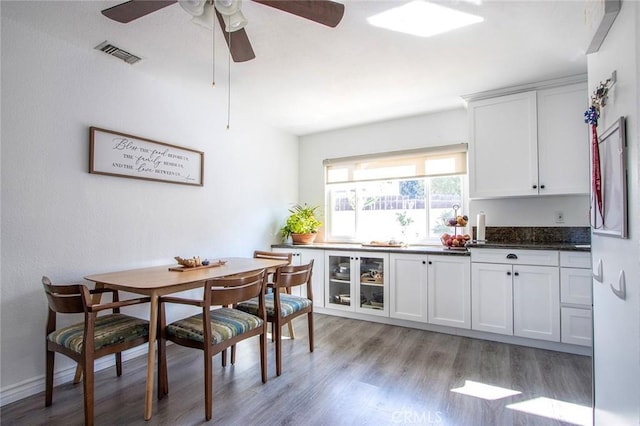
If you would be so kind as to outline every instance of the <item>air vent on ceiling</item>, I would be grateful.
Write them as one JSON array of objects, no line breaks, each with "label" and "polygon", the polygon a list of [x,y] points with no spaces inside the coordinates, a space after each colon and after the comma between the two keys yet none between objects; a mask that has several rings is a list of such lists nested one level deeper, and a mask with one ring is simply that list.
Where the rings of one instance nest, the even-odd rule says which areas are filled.
[{"label": "air vent on ceiling", "polygon": [[100,50],[106,53],[122,60],[127,63],[132,64],[136,63],[141,60],[141,58],[111,44],[107,41],[104,42],[95,47],[95,49]]}]

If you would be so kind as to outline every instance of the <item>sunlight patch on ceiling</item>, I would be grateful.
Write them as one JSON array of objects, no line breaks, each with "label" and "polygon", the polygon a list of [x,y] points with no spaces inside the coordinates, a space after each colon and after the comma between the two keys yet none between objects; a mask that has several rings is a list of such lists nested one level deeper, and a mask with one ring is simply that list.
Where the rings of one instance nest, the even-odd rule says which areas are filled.
[{"label": "sunlight patch on ceiling", "polygon": [[416,0],[397,7],[393,8],[370,17],[366,20],[372,25],[378,27],[422,37],[428,37],[447,32],[484,21],[482,17],[463,12],[421,0]]},{"label": "sunlight patch on ceiling", "polygon": [[544,397],[540,397],[525,401],[506,405],[507,408],[556,420],[577,425],[590,426],[592,423],[592,408],[581,405]]},{"label": "sunlight patch on ceiling", "polygon": [[520,394],[522,392],[496,386],[489,385],[482,383],[469,380],[465,380],[464,386],[457,388],[451,389],[451,391],[487,400],[496,400]]}]

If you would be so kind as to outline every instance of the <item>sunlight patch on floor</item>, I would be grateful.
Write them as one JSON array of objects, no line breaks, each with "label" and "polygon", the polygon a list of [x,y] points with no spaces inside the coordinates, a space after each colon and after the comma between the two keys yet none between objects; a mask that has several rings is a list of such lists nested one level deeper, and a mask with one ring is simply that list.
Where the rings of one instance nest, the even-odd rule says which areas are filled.
[{"label": "sunlight patch on floor", "polygon": [[541,416],[581,426],[592,426],[592,411],[590,407],[580,405],[544,397],[540,397],[525,401],[506,405],[507,408],[527,413]]},{"label": "sunlight patch on floor", "polygon": [[477,382],[466,379],[463,387],[451,389],[450,391],[480,398],[487,400],[496,400],[511,396],[520,394],[521,392]]}]

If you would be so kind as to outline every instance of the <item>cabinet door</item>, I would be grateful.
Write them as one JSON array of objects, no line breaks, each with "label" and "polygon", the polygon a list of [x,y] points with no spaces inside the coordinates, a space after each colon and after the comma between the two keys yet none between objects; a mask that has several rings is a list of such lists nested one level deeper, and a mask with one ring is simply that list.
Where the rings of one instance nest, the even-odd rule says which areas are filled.
[{"label": "cabinet door", "polygon": [[354,253],[357,261],[357,274],[355,278],[356,292],[356,311],[372,315],[389,316],[389,254],[378,254],[367,252]]},{"label": "cabinet door", "polygon": [[471,328],[471,310],[470,261],[469,257],[447,256],[429,256],[428,265],[428,290],[427,294],[428,308],[428,323],[467,329]]},{"label": "cabinet door", "polygon": [[514,335],[531,338],[560,342],[560,305],[559,272],[558,267],[513,265],[513,295]]},{"label": "cabinet door", "polygon": [[481,263],[472,263],[471,279],[472,299],[472,329],[508,335],[513,335],[513,301],[512,278],[512,265]]},{"label": "cabinet door", "polygon": [[588,194],[590,189],[589,166],[589,138],[588,127],[580,120],[575,118],[580,116],[588,106],[588,91],[585,83],[566,86],[538,91],[537,103],[538,107],[538,152],[539,193],[544,195],[565,194]]},{"label": "cabinet door", "polygon": [[325,251],[325,307],[328,308],[344,310],[354,310],[355,305],[354,298],[355,294],[353,285],[355,272],[356,262],[355,257],[349,253],[338,251]]},{"label": "cabinet door", "polygon": [[391,253],[390,258],[390,317],[395,318],[420,322],[427,322],[427,256],[423,255],[405,254],[397,254]]},{"label": "cabinet door", "polygon": [[561,315],[562,325],[562,342],[565,343],[587,346],[592,346],[592,313],[590,309],[583,309],[566,307],[562,307]]},{"label": "cabinet door", "polygon": [[[312,287],[314,307],[324,307],[325,298],[324,297],[324,250],[308,249],[300,249],[294,255],[294,262],[298,262],[300,264],[308,264],[312,259],[314,263],[312,275]],[[302,295],[306,297],[306,288],[302,287],[303,289]]]},{"label": "cabinet door", "polygon": [[468,107],[470,124],[469,129],[469,176],[470,198],[517,196],[537,194],[538,173],[536,91],[522,93],[470,102]]},{"label": "cabinet door", "polygon": [[[324,250],[312,249],[303,249],[273,248],[271,251],[281,253],[292,253],[292,264],[297,265],[308,264],[311,259],[315,260],[312,275],[312,283],[313,301],[315,307],[324,307]],[[306,287],[300,286],[292,289],[292,294],[304,297],[307,297]]]},{"label": "cabinet door", "polygon": [[574,304],[586,306],[590,308],[592,305],[592,273],[591,269],[565,268],[560,268],[561,298],[561,303],[566,304]]}]

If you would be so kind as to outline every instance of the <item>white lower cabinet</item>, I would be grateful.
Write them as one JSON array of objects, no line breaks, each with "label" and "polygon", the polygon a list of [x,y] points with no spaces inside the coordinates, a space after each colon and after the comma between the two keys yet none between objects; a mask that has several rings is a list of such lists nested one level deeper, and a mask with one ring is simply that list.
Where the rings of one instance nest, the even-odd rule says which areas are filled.
[{"label": "white lower cabinet", "polygon": [[[308,249],[297,249],[273,248],[273,252],[292,253],[292,265],[299,265],[308,264],[312,260],[314,261],[314,265],[312,275],[312,282],[313,302],[315,307],[324,307],[324,303],[325,299],[324,294],[324,250]],[[306,297],[306,288],[301,286],[292,290],[299,293],[298,295]]]},{"label": "white lower cabinet", "polygon": [[470,258],[466,256],[429,256],[428,267],[428,289],[427,293],[428,307],[428,323],[467,329],[471,329],[471,313]]},{"label": "white lower cabinet", "polygon": [[587,346],[592,346],[592,281],[591,258],[590,253],[578,252],[561,252],[560,257],[560,292],[561,314],[561,342],[566,343]]},{"label": "white lower cabinet", "polygon": [[513,286],[514,335],[518,336],[558,342],[560,341],[560,299],[559,272],[557,267],[541,266],[518,265],[513,267]]},{"label": "white lower cabinet", "polygon": [[[557,252],[542,251],[484,249],[471,249],[472,269],[472,329],[482,331],[559,342],[560,338],[560,298],[558,256]],[[543,265],[530,265],[526,262],[535,262]],[[487,260],[496,263],[480,262],[476,260]]]},{"label": "white lower cabinet", "polygon": [[353,311],[379,316],[389,316],[389,286],[388,282],[389,270],[389,253],[336,251],[325,251],[325,308]]},{"label": "white lower cabinet", "polygon": [[390,258],[391,269],[390,290],[390,317],[407,320],[469,329],[471,325],[470,257],[464,256],[442,255],[398,254],[391,253]]},{"label": "white lower cabinet", "polygon": [[511,265],[472,262],[471,269],[472,329],[476,330],[509,335],[513,335],[513,288],[511,276]]},{"label": "white lower cabinet", "polygon": [[565,343],[587,346],[592,346],[592,313],[591,309],[565,307],[561,307],[561,330],[562,342]]},{"label": "white lower cabinet", "polygon": [[390,253],[390,317],[407,320],[426,323],[428,319],[427,312],[427,256],[416,254],[400,254]]}]

